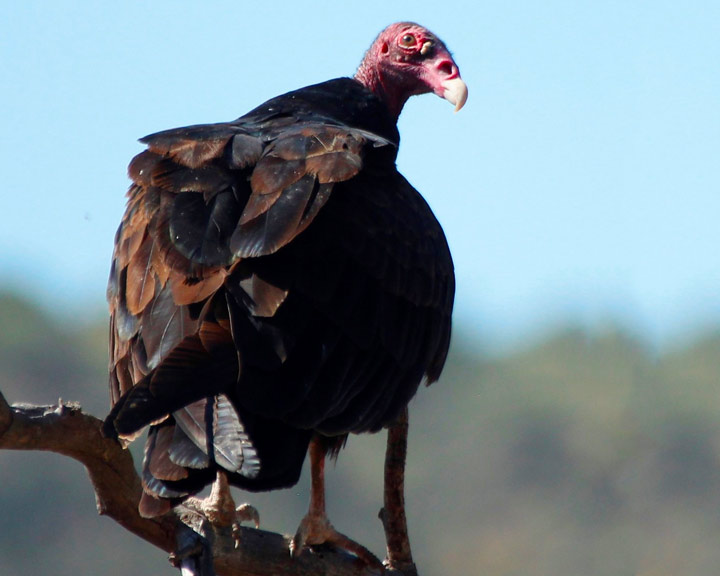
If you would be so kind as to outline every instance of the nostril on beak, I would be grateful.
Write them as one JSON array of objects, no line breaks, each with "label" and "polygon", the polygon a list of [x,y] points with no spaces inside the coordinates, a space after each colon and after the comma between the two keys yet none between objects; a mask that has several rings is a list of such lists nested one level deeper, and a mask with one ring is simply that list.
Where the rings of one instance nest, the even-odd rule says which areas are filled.
[{"label": "nostril on beak", "polygon": [[447,60],[442,60],[436,64],[436,68],[439,74],[443,76],[447,76],[451,77],[457,75],[457,71],[455,67],[451,61]]}]

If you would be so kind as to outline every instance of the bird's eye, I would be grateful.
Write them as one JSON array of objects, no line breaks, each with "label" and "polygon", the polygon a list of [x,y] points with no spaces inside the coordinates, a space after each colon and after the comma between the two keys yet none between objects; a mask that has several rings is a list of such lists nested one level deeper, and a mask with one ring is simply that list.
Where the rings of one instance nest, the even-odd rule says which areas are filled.
[{"label": "bird's eye", "polygon": [[400,42],[399,42],[402,47],[411,48],[409,47],[414,47],[416,44],[416,39],[414,35],[410,34],[406,34],[401,37]]}]

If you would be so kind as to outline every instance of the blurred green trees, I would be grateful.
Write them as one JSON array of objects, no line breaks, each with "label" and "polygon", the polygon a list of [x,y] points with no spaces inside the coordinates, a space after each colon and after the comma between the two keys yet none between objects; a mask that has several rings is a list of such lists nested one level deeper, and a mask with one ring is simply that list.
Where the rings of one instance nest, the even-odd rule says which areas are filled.
[{"label": "blurred green trees", "polygon": [[[591,333],[569,329],[502,357],[488,357],[462,324],[456,332],[448,366],[441,382],[421,391],[412,404],[407,489],[408,515],[416,560],[422,574],[569,576],[665,575],[702,576],[716,572],[720,558],[720,336],[710,334],[685,347],[658,355],[624,332]],[[0,563],[2,575],[173,574],[162,552],[134,538],[108,519],[96,516],[91,488],[80,465],[57,455],[2,452],[0,456]],[[0,387],[10,402],[54,403],[59,398],[79,401],[87,411],[102,417],[107,410],[105,320],[69,327],[16,296],[0,297]],[[334,525],[383,554],[382,530],[375,513],[380,508],[384,435],[354,438],[329,473],[328,501]],[[264,528],[288,533],[294,529],[307,506],[307,477],[295,488],[267,494],[242,494],[237,497],[259,506]]]}]

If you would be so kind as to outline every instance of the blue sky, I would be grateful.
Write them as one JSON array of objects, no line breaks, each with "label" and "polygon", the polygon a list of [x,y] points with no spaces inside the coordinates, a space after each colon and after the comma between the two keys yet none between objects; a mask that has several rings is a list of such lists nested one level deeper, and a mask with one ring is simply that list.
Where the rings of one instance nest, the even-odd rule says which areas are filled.
[{"label": "blue sky", "polygon": [[445,227],[457,265],[457,321],[482,335],[490,347],[511,345],[559,324],[577,322],[594,327],[617,321],[661,346],[720,321],[720,4],[716,2],[585,2],[581,1],[455,2],[446,6],[423,0],[390,3],[386,1],[277,3],[156,1],[152,2],[37,2],[25,0],[0,6],[0,102],[2,106],[0,248],[0,287],[15,287],[76,318],[103,309],[105,285],[114,232],[123,212],[127,162],[141,149],[136,139],[154,131],[187,124],[231,120],[273,95],[336,76],[351,75],[377,32],[393,20],[415,20],[439,34],[453,51],[471,95],[460,114],[434,95],[410,100],[401,118],[400,170],[426,197]]}]

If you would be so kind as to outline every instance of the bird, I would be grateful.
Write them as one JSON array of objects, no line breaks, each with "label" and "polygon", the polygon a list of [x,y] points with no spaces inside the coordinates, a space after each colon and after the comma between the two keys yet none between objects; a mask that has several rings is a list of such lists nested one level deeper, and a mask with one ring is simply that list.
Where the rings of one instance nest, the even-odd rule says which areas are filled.
[{"label": "bird", "polygon": [[350,434],[374,433],[393,424],[422,385],[438,380],[448,354],[455,287],[453,262],[444,232],[426,201],[397,170],[398,118],[409,97],[432,92],[461,110],[469,93],[449,49],[435,34],[414,22],[397,22],[384,29],[367,50],[354,76],[332,79],[274,97],[234,121],[190,126],[154,133],[139,140],[146,147],[130,163],[127,207],[116,235],[107,292],[110,314],[109,383],[112,408],[103,425],[104,435],[128,443],[148,429],[141,474],[143,490],[139,514],[150,517],[164,514],[213,482],[263,492],[297,484],[305,458],[309,457],[312,483],[309,509],[290,545],[292,554],[324,542],[365,558],[367,550],[334,529],[325,512],[324,469],[326,457],[337,457]]}]

